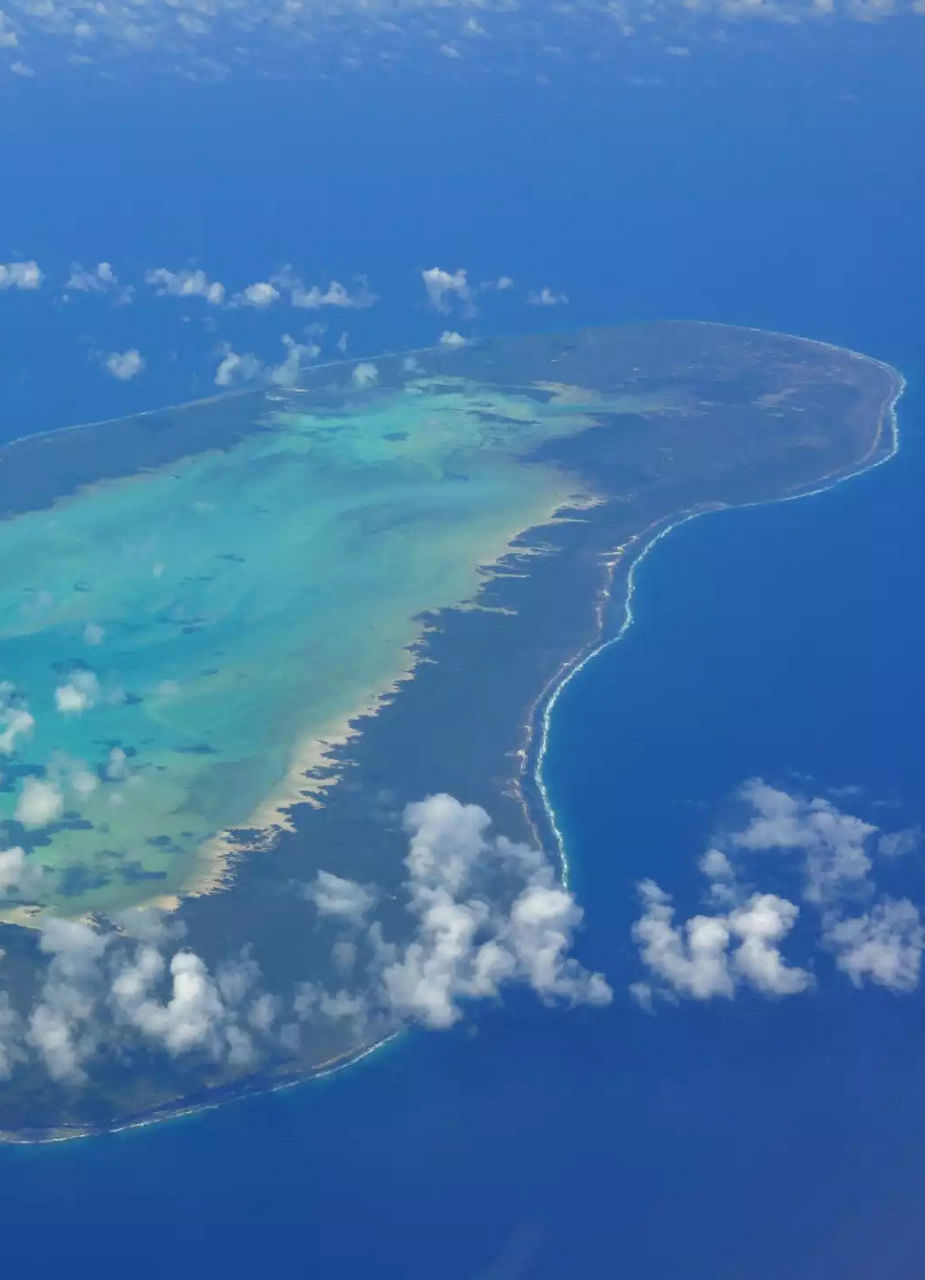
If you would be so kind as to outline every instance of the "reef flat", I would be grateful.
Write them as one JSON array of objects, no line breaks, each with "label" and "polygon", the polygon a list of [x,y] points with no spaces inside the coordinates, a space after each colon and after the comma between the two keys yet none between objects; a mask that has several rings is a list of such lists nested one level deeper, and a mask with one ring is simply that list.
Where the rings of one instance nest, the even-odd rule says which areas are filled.
[{"label": "reef flat", "polygon": [[[41,926],[49,918],[103,917],[137,943],[121,914],[149,903],[171,908],[169,927],[214,971],[245,946],[265,993],[279,1004],[301,982],[302,1008],[257,1055],[135,1050],[101,1057],[83,1079],[52,1078],[14,1050],[0,1104],[0,1125],[12,1134],[46,1136],[105,1128],[305,1075],[392,1033],[402,1018],[359,1018],[355,995],[369,966],[351,913],[317,912],[306,889],[322,871],[370,890],[365,920],[399,938],[413,927],[400,905],[409,844],[400,818],[407,804],[441,792],[482,807],[508,839],[557,850],[534,774],[543,710],[574,663],[621,625],[627,573],[654,536],[689,513],[804,494],[876,464],[895,450],[893,407],[903,384],[894,369],[851,352],[793,337],[709,324],[670,323],[511,339],[330,366],[307,375],[297,390],[250,393],[20,441],[0,451],[0,728],[2,844],[23,853],[1,884],[0,969],[11,1017],[25,1020],[45,978]],[[337,1016],[309,1006],[305,985],[342,994]]]}]

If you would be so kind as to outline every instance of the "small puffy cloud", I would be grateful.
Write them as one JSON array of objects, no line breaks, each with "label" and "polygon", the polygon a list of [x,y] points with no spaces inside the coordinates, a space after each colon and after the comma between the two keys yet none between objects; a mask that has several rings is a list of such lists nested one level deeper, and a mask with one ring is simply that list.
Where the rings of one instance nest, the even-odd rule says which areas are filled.
[{"label": "small puffy cloud", "polygon": [[671,898],[652,881],[644,881],[638,886],[644,910],[632,930],[649,977],[645,983],[634,985],[634,994],[646,1004],[655,994],[674,999],[681,997],[701,1000],[732,996],[741,983],[769,995],[792,995],[804,990],[812,983],[808,971],[786,964],[777,944],[790,932],[800,911],[795,904],[772,894],[755,894],[725,915],[696,915],[676,926]]},{"label": "small puffy cloud", "polygon": [[129,775],[127,754],[122,748],[112,747],[108,755],[105,770],[106,779],[113,782],[125,781]]},{"label": "small puffy cloud", "polygon": [[493,292],[507,292],[514,288],[515,283],[512,277],[506,275],[502,275],[495,279],[482,282],[479,287],[482,291]]},{"label": "small puffy cloud", "polygon": [[102,362],[105,369],[114,377],[123,381],[129,381],[141,373],[145,367],[145,359],[137,349],[133,348],[122,352],[112,352],[103,357]]},{"label": "small puffy cloud", "polygon": [[925,937],[918,908],[909,900],[885,898],[865,914],[840,919],[832,918],[827,924],[824,935],[824,943],[835,955],[837,965],[857,987],[867,981],[884,986],[895,992],[910,992],[918,986]]},{"label": "small puffy cloud", "polygon": [[[139,948],[133,963],[123,967],[112,983],[112,999],[123,1017],[150,1039],[160,1043],[172,1057],[200,1050],[214,1057],[218,1057],[226,1020],[225,1006],[217,986],[201,958],[192,951],[180,951],[174,954],[168,966],[159,950],[147,944]],[[169,972],[170,994],[163,1003],[152,994],[152,989],[164,973],[166,968]]]},{"label": "small puffy cloud", "polygon": [[452,272],[438,267],[422,270],[422,279],[429,304],[434,310],[445,313],[449,311],[453,302],[470,305],[472,295],[465,270],[460,268]]},{"label": "small puffy cloud", "polygon": [[826,798],[794,796],[757,778],[744,783],[738,795],[753,809],[753,815],[746,825],[728,835],[728,843],[735,849],[753,852],[778,851],[798,851],[805,859],[805,898],[818,905],[834,900],[853,888],[862,887],[872,865],[869,849],[870,838],[878,831],[875,826],[840,810]]},{"label": "small puffy cloud", "polygon": [[376,892],[367,886],[324,870],[318,870],[313,882],[306,886],[305,893],[321,915],[338,917],[360,923],[376,901]]},{"label": "small puffy cloud", "polygon": [[10,64],[9,70],[14,74],[23,78],[33,78],[37,75],[34,67],[20,60],[16,60]]},{"label": "small puffy cloud", "polygon": [[35,720],[24,703],[14,700],[14,691],[9,684],[0,683],[0,754],[11,755],[17,748],[18,740],[30,734],[35,726]]},{"label": "small puffy cloud", "polygon": [[93,707],[100,697],[99,681],[93,672],[79,670],[72,673],[68,681],[55,689],[55,699],[56,709],[61,713],[67,715],[81,714]]},{"label": "small puffy cloud", "polygon": [[314,310],[329,307],[344,309],[363,309],[373,306],[378,300],[377,296],[370,290],[366,281],[361,279],[352,292],[336,280],[331,281],[324,290],[314,284],[307,288],[298,281],[292,283],[290,293],[290,302],[293,307]]},{"label": "small puffy cloud", "polygon": [[19,847],[14,847],[0,851],[0,897],[14,893],[30,893],[41,878],[42,874],[42,867],[30,865],[23,849]]},{"label": "small puffy cloud", "polygon": [[83,638],[85,643],[90,646],[97,646],[103,643],[105,636],[105,629],[102,625],[92,622],[88,622],[83,629]]},{"label": "small puffy cloud", "polygon": [[30,828],[46,826],[58,819],[64,810],[64,796],[59,786],[51,781],[28,776],[24,781],[14,811],[15,820]]},{"label": "small puffy cloud", "polygon": [[156,293],[162,296],[172,296],[186,298],[199,297],[204,299],[208,304],[218,306],[223,303],[226,295],[225,286],[217,281],[210,281],[202,269],[173,271],[166,268],[155,268],[145,272],[145,281],[155,289]]},{"label": "small puffy cloud", "polygon": [[0,9],[0,49],[7,49],[16,48],[19,42],[16,31],[7,15]]},{"label": "small puffy cloud", "polygon": [[126,301],[131,297],[132,291],[131,287],[122,287],[110,263],[104,260],[92,268],[85,268],[79,263],[72,264],[71,271],[65,286],[66,292],[79,292],[99,294],[118,294],[121,300]]},{"label": "small puffy cloud", "polygon": [[44,276],[35,260],[0,263],[0,290],[9,289],[16,289],[30,291],[36,290],[41,286]]},{"label": "small puffy cloud", "polygon": [[360,362],[352,369],[351,378],[354,386],[360,389],[365,389],[377,384],[379,375],[377,366],[371,362]]},{"label": "small puffy cloud", "polygon": [[527,299],[528,304],[536,306],[554,306],[567,304],[569,300],[567,296],[563,293],[555,293],[548,286],[544,286],[540,289],[532,292],[528,294]]},{"label": "small puffy cloud", "polygon": [[[811,945],[820,946],[834,956],[836,967],[858,986],[868,982],[906,993],[918,986],[925,935],[918,908],[907,899],[878,898],[871,874],[876,856],[890,859],[919,847],[921,833],[917,827],[885,835],[873,824],[837,808],[830,799],[789,793],[752,778],[735,795],[746,807],[745,821],[727,831],[699,858],[699,868],[708,881],[708,899],[713,910],[676,925],[671,898],[649,880],[640,886],[644,912],[632,929],[648,976],[630,989],[648,1007],[656,995],[705,999],[717,995],[730,996],[743,984],[769,995],[789,995],[805,990],[813,982],[809,970],[785,963],[780,948],[801,913],[797,904],[775,894],[746,891],[742,883],[772,851],[786,856],[781,870],[800,882],[800,896],[810,910]],[[871,906],[858,914],[855,903],[874,899]]]},{"label": "small puffy cloud", "polygon": [[918,850],[922,844],[923,834],[922,828],[918,825],[896,832],[879,834],[877,841],[877,850],[878,854],[889,858],[898,857],[912,853]]},{"label": "small puffy cloud", "polygon": [[240,354],[228,349],[217,367],[214,377],[214,384],[221,387],[230,387],[236,383],[253,381],[261,377],[264,371],[262,363],[256,356],[250,353]]},{"label": "small puffy cloud", "polygon": [[40,927],[40,949],[51,957],[39,1000],[29,1015],[26,1040],[38,1053],[52,1079],[69,1083],[79,1083],[86,1078],[84,1064],[96,1049],[97,1037],[93,1022],[101,981],[99,962],[108,944],[108,937],[80,922],[51,917],[42,921]]},{"label": "small puffy cloud", "polygon": [[270,282],[256,282],[246,287],[237,294],[233,300],[237,305],[260,309],[266,309],[279,299],[280,294],[277,288]]},{"label": "small puffy cloud", "polygon": [[439,340],[439,344],[443,347],[449,349],[457,349],[467,345],[467,341],[459,332],[446,330],[441,333]]},{"label": "small puffy cloud", "polygon": [[300,344],[288,334],[283,334],[282,341],[287,353],[280,364],[270,367],[269,374],[270,381],[277,386],[292,387],[298,383],[303,365],[320,354],[320,347],[314,343]]}]

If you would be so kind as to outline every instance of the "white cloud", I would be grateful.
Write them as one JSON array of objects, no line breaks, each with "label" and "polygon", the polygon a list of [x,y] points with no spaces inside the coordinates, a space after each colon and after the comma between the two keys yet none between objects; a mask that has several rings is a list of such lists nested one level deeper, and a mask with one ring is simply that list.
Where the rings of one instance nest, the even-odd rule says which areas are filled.
[{"label": "white cloud", "polygon": [[365,280],[360,280],[353,292],[337,281],[333,279],[324,290],[314,284],[307,288],[298,281],[293,282],[290,293],[290,302],[293,307],[313,310],[329,307],[344,309],[363,309],[373,306],[378,300],[377,296],[370,290]]},{"label": "white cloud", "polygon": [[840,810],[825,798],[793,796],[758,779],[751,779],[742,786],[739,795],[755,812],[745,827],[730,834],[727,841],[736,849],[751,851],[798,851],[803,854],[806,883],[804,895],[808,901],[819,904],[836,899],[852,888],[861,888],[872,865],[867,843],[877,830],[875,826]]},{"label": "white cloud", "polygon": [[283,360],[269,370],[270,381],[276,385],[284,387],[292,387],[298,383],[303,366],[320,354],[320,347],[314,343],[300,344],[288,334],[283,334],[282,341],[287,353]]},{"label": "white cloud", "polygon": [[22,700],[15,700],[15,691],[12,685],[0,681],[0,754],[10,755],[17,749],[18,739],[30,735],[35,726],[35,720]]},{"label": "white cloud", "polygon": [[368,388],[376,384],[379,376],[377,366],[370,362],[360,362],[353,368],[351,376],[354,386],[360,389]]},{"label": "white cloud", "polygon": [[105,770],[106,777],[109,781],[118,782],[125,781],[129,775],[127,754],[122,748],[112,747],[109,753]]},{"label": "white cloud", "polygon": [[[321,871],[306,892],[320,913],[344,929],[331,948],[341,979],[360,978],[358,989],[326,990],[317,980],[297,983],[288,999],[263,989],[260,970],[248,950],[210,969],[202,957],[181,943],[183,926],[153,909],[121,913],[106,930],[52,917],[40,920],[40,948],[49,958],[36,1004],[18,1012],[0,997],[0,1075],[9,1074],[30,1050],[56,1082],[81,1083],[100,1054],[122,1055],[143,1044],[174,1057],[192,1055],[246,1070],[257,1064],[268,1045],[291,1052],[299,1049],[299,1022],[320,1019],[338,1022],[357,1038],[390,1034],[398,1022],[414,1018],[433,1028],[453,1025],[469,1000],[499,997],[507,983],[528,985],[545,1001],[603,1004],[612,998],[603,976],[585,971],[569,953],[582,913],[572,895],[557,882],[553,868],[542,852],[491,834],[486,812],[441,794],[406,807],[403,820],[409,839],[404,890],[413,932],[400,943],[385,940],[381,922],[366,923],[378,893],[373,888]],[[11,883],[22,878],[24,855],[15,849],[0,857],[0,872]],[[70,777],[80,762],[58,761],[58,774]],[[500,896],[487,888],[507,884]]]},{"label": "white cloud", "polygon": [[768,995],[790,995],[805,990],[812,982],[808,971],[785,964],[777,944],[790,932],[800,911],[796,905],[773,894],[755,894],[725,915],[695,915],[681,925],[675,925],[672,901],[652,880],[639,885],[644,911],[632,930],[650,979],[634,987],[634,994],[646,1004],[655,994],[674,999],[680,996],[700,1000],[731,996],[742,983]]},{"label": "white cloud", "polygon": [[145,280],[161,296],[173,296],[186,298],[201,297],[209,304],[217,306],[223,304],[226,294],[225,286],[217,281],[210,281],[201,269],[192,270],[186,269],[175,272],[165,268],[155,268],[145,272]]},{"label": "white cloud", "polygon": [[0,11],[0,48],[8,49],[17,47],[19,42],[18,37],[10,19],[1,9]]},{"label": "white cloud", "polygon": [[123,381],[131,380],[143,371],[145,367],[145,359],[137,349],[133,348],[122,352],[112,352],[103,357],[103,365],[112,376]]},{"label": "white cloud", "polygon": [[568,296],[563,293],[555,293],[548,286],[544,286],[540,289],[532,292],[528,294],[527,299],[528,304],[538,306],[554,306],[567,304],[569,300]]},{"label": "white cloud", "polygon": [[55,688],[55,699],[56,709],[61,713],[66,715],[81,714],[95,705],[101,694],[98,680],[93,672],[80,670],[72,673],[68,682]]},{"label": "white cloud", "polygon": [[40,948],[51,958],[42,988],[40,1001],[29,1014],[27,1041],[39,1054],[53,1080],[79,1084],[85,1078],[84,1064],[96,1049],[97,1035],[93,1020],[101,984],[98,963],[108,945],[109,937],[77,921],[67,921],[52,917],[41,922]]},{"label": "white cloud", "polygon": [[41,286],[44,276],[35,260],[9,262],[4,264],[0,262],[0,290],[9,289],[16,289],[30,291],[36,290]]},{"label": "white cloud", "polygon": [[19,847],[13,847],[0,852],[0,897],[14,892],[21,893],[30,893],[42,876],[42,870],[40,866],[30,864],[23,849]]},{"label": "white cloud", "polygon": [[5,991],[0,991],[0,1080],[6,1080],[11,1077],[15,1068],[25,1057],[22,1044],[22,1029],[19,1016],[13,1008]]},{"label": "white cloud", "polygon": [[62,814],[64,807],[64,797],[60,788],[53,782],[30,776],[24,780],[14,811],[15,820],[30,828],[45,826],[55,821]]},{"label": "white cloud", "polygon": [[876,890],[871,875],[875,855],[890,859],[919,845],[919,828],[884,834],[873,824],[840,810],[829,799],[790,794],[753,778],[737,790],[736,799],[747,806],[745,823],[725,832],[697,863],[709,884],[707,897],[715,911],[675,924],[671,898],[649,880],[640,887],[644,910],[632,931],[649,976],[630,989],[646,1005],[657,995],[705,999],[716,995],[731,996],[742,983],[767,994],[784,995],[806,990],[812,980],[809,970],[785,963],[779,945],[792,929],[800,913],[797,904],[775,894],[745,891],[743,881],[771,851],[787,855],[780,871],[799,881],[801,899],[811,908],[812,946],[821,946],[835,956],[836,966],[858,986],[867,980],[903,993],[918,985],[924,936],[918,909],[907,899],[881,898],[860,915],[851,911],[851,904],[874,897]]},{"label": "white cloud", "polygon": [[237,382],[253,381],[261,377],[264,371],[263,366],[257,357],[250,353],[240,354],[228,349],[217,367],[214,377],[215,386],[228,387],[233,385]]},{"label": "white cloud", "polygon": [[[668,994],[701,999],[733,995],[735,983],[729,968],[727,949],[730,941],[730,930],[723,918],[694,916],[682,926],[675,926],[671,899],[652,881],[643,881],[638,887],[645,911],[633,927],[633,937],[639,945],[643,964]],[[647,985],[638,987],[638,994],[652,991]]]},{"label": "white cloud", "polygon": [[90,646],[97,646],[103,643],[105,636],[105,629],[102,625],[92,622],[88,622],[85,626],[83,632],[83,638],[85,643]]},{"label": "white cloud", "polygon": [[321,915],[339,917],[360,923],[376,901],[376,894],[373,888],[319,869],[313,882],[306,886],[306,895]]},{"label": "white cloud", "polygon": [[444,313],[449,311],[453,301],[470,306],[472,297],[466,271],[459,267],[454,273],[438,267],[422,270],[422,279],[429,304],[433,309]]},{"label": "white cloud", "polygon": [[441,334],[439,340],[439,344],[445,348],[452,349],[457,349],[467,345],[467,341],[459,332],[445,330]]},{"label": "white cloud", "polygon": [[[602,1005],[612,998],[603,975],[587,972],[567,953],[583,914],[571,894],[556,882],[552,867],[540,852],[488,834],[490,819],[484,810],[444,794],[407,806],[403,822],[411,838],[407,859],[409,908],[419,923],[413,940],[403,947],[384,946],[382,982],[389,1010],[434,1028],[449,1027],[462,1016],[462,1000],[500,996],[502,986],[513,981],[527,984],[543,999]],[[489,903],[475,886],[482,873],[503,870],[523,884],[507,910]]]},{"label": "white cloud", "polygon": [[895,832],[880,834],[877,840],[877,854],[891,858],[903,856],[917,851],[921,847],[923,835],[922,828],[917,825],[906,829]]},{"label": "white cloud", "polygon": [[79,263],[72,264],[71,271],[65,286],[65,291],[101,294],[117,294],[121,301],[128,301],[134,292],[130,286],[122,287],[110,262],[103,261],[90,268],[85,268]]},{"label": "white cloud", "polygon": [[238,305],[261,309],[267,308],[279,299],[280,294],[277,288],[269,282],[256,282],[246,287],[237,294],[233,300]]},{"label": "white cloud", "polygon": [[910,992],[918,986],[925,935],[917,907],[907,899],[896,900],[885,898],[864,915],[830,919],[824,933],[824,944],[835,953],[837,966],[859,987],[866,980],[897,992]]}]

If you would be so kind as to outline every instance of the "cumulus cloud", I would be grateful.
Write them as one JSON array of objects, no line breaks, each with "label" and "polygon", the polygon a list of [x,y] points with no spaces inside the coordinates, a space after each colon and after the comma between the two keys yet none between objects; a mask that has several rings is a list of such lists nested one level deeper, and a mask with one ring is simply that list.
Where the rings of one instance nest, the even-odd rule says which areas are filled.
[{"label": "cumulus cloud", "polygon": [[649,1005],[654,995],[704,1000],[719,996],[729,998],[740,985],[750,986],[765,994],[781,996],[795,994],[811,985],[809,972],[786,964],[777,945],[791,929],[800,911],[794,904],[773,894],[753,894],[746,902],[723,915],[697,915],[676,926],[671,899],[653,881],[645,881],[638,887],[645,911],[632,930],[651,980],[633,985],[632,992],[642,1002]]},{"label": "cumulus cloud", "polygon": [[261,361],[254,355],[250,353],[240,354],[228,349],[216,369],[214,380],[215,385],[222,387],[229,387],[237,383],[253,381],[261,377],[264,371]]},{"label": "cumulus cloud", "polygon": [[731,996],[743,985],[768,995],[791,995],[806,990],[813,980],[808,969],[786,962],[780,948],[802,913],[799,904],[772,893],[755,892],[744,883],[771,852],[784,857],[774,870],[797,881],[797,896],[811,912],[812,944],[834,955],[836,967],[859,986],[868,981],[902,993],[918,985],[924,935],[918,908],[907,899],[880,898],[859,915],[851,906],[874,898],[877,890],[871,875],[875,856],[891,857],[918,844],[918,830],[882,834],[874,824],[840,810],[827,798],[791,794],[753,778],[740,787],[735,801],[745,808],[745,821],[723,833],[697,862],[708,883],[706,898],[712,909],[676,924],[672,898],[651,880],[639,886],[644,911],[632,930],[647,977],[631,986],[632,994],[649,1007],[655,997],[705,999]]},{"label": "cumulus cloud", "polygon": [[35,260],[0,263],[0,290],[15,289],[30,291],[38,290],[45,276]]},{"label": "cumulus cloud", "polygon": [[[183,926],[151,908],[124,912],[107,925],[41,918],[39,945],[48,962],[33,1006],[19,1011],[0,998],[0,1075],[9,1074],[30,1052],[56,1081],[80,1086],[101,1054],[125,1056],[138,1048],[248,1071],[267,1053],[294,1052],[299,1048],[299,1024],[320,1019],[339,1023],[359,1040],[386,1035],[411,1018],[437,1029],[454,1025],[472,1000],[499,997],[507,985],[519,982],[550,1002],[605,1004],[612,995],[602,975],[586,971],[570,953],[583,913],[571,894],[558,883],[552,866],[542,852],[492,834],[486,811],[439,794],[405,808],[403,822],[408,839],[403,896],[408,925],[400,940],[388,940],[379,921],[368,922],[379,891],[328,871],[319,871],[305,892],[319,914],[341,931],[332,946],[333,969],[345,984],[331,991],[315,980],[299,981],[287,994],[268,991],[249,949],[211,966],[183,938]],[[0,854],[0,877],[21,885],[26,861],[21,849]],[[42,780],[28,779],[26,785],[45,787],[46,803],[59,803]],[[765,938],[774,936],[768,925],[755,925],[749,933]]]},{"label": "cumulus cloud", "polygon": [[131,286],[122,286],[110,262],[104,261],[91,268],[85,268],[79,263],[73,263],[65,287],[66,292],[77,292],[116,295],[120,301],[128,301],[134,292]]},{"label": "cumulus cloud", "polygon": [[0,681],[0,754],[9,755],[16,751],[20,739],[29,736],[35,727],[35,719],[29,711],[25,701],[17,696],[14,686],[7,682]]},{"label": "cumulus cloud", "polygon": [[103,357],[102,362],[105,369],[114,377],[123,381],[129,381],[141,373],[145,367],[145,359],[135,347],[121,352],[111,352]]},{"label": "cumulus cloud", "polygon": [[108,755],[105,770],[107,780],[115,782],[125,781],[129,775],[127,754],[122,748],[112,747]]},{"label": "cumulus cloud", "polygon": [[[499,996],[503,985],[517,981],[531,987],[543,1000],[601,1004],[611,1000],[611,990],[601,974],[587,972],[568,952],[583,913],[571,894],[557,883],[552,866],[540,852],[489,834],[490,817],[478,806],[464,804],[443,793],[408,806],[403,819],[411,842],[406,860],[409,909],[418,922],[413,940],[403,946],[383,945],[381,982],[389,1009],[400,1016],[414,1018],[433,1028],[450,1027],[462,1016],[462,1001]],[[491,903],[480,884],[486,876],[506,875],[512,879],[516,890],[507,909]]]},{"label": "cumulus cloud", "polygon": [[280,294],[277,288],[270,282],[257,282],[247,286],[234,297],[233,302],[238,305],[260,309],[266,309],[279,299]]},{"label": "cumulus cloud", "polygon": [[66,715],[78,715],[92,708],[100,698],[99,681],[94,673],[86,670],[73,671],[66,683],[55,688],[55,703],[57,711]]},{"label": "cumulus cloud", "polygon": [[446,330],[441,333],[439,340],[439,344],[443,347],[449,349],[457,349],[467,345],[467,341],[459,332]]},{"label": "cumulus cloud", "polygon": [[319,869],[313,882],[306,887],[306,895],[321,915],[338,917],[360,923],[374,904],[377,896],[373,888]]},{"label": "cumulus cloud", "polygon": [[9,17],[0,9],[0,49],[7,49],[16,48],[19,42],[17,34]]},{"label": "cumulus cloud", "polygon": [[269,379],[273,384],[283,387],[292,387],[298,383],[303,366],[320,354],[320,347],[314,343],[299,343],[288,334],[284,334],[282,340],[286,353],[284,360],[269,369]]},{"label": "cumulus cloud", "polygon": [[107,936],[80,922],[52,918],[41,921],[40,948],[50,959],[39,1001],[29,1014],[26,1040],[38,1053],[53,1080],[76,1084],[85,1079],[84,1064],[95,1051],[99,1039],[94,1018],[102,983],[98,963],[109,941]]},{"label": "cumulus cloud", "polygon": [[527,300],[528,304],[536,306],[554,306],[567,304],[569,300],[567,295],[563,293],[557,293],[553,291],[547,286],[543,286],[541,289],[530,292],[527,296]]},{"label": "cumulus cloud", "polygon": [[880,834],[877,840],[877,851],[881,856],[890,857],[898,857],[915,852],[921,847],[923,835],[922,828],[918,825],[895,832]]},{"label": "cumulus cloud", "polygon": [[88,622],[85,626],[83,632],[83,638],[85,643],[90,646],[97,646],[103,643],[105,636],[105,629],[102,625],[92,622]]},{"label": "cumulus cloud", "polygon": [[373,306],[379,299],[370,289],[366,281],[361,278],[352,292],[336,280],[332,280],[324,290],[314,284],[307,288],[297,280],[292,283],[290,291],[290,302],[293,307],[314,310],[329,307],[344,309],[363,309]]},{"label": "cumulus cloud", "polygon": [[451,272],[436,266],[422,271],[422,279],[429,304],[434,310],[444,313],[449,312],[454,303],[463,304],[466,309],[471,307],[472,293],[467,277],[467,272],[461,268]]},{"label": "cumulus cloud", "polygon": [[837,965],[857,987],[868,981],[884,986],[895,992],[910,992],[918,986],[925,938],[918,908],[908,899],[897,900],[886,898],[864,914],[845,918],[831,917],[825,927],[823,943],[835,954]]},{"label": "cumulus cloud", "polygon": [[352,369],[351,378],[354,386],[360,389],[365,389],[375,385],[378,381],[379,375],[377,366],[371,362],[360,362]]},{"label": "cumulus cloud", "polygon": [[32,892],[42,875],[41,867],[29,863],[23,848],[13,847],[0,852],[0,896],[5,896],[12,893],[25,894]]},{"label": "cumulus cloud", "polygon": [[226,294],[225,286],[217,281],[210,281],[202,269],[193,270],[185,269],[175,272],[163,267],[149,270],[145,273],[145,281],[155,289],[156,293],[162,296],[171,296],[187,298],[201,297],[210,305],[219,306],[224,302]]},{"label": "cumulus cloud", "polygon": [[52,781],[30,776],[25,779],[19,794],[14,812],[15,820],[30,828],[46,826],[58,819],[64,810],[64,795],[59,786]]},{"label": "cumulus cloud", "polygon": [[875,826],[840,810],[826,798],[794,796],[759,779],[750,779],[739,791],[740,799],[752,808],[753,816],[744,827],[729,834],[728,841],[733,848],[752,852],[797,851],[804,855],[805,896],[808,901],[820,904],[837,899],[852,889],[863,888],[871,867],[870,838],[878,832]]}]

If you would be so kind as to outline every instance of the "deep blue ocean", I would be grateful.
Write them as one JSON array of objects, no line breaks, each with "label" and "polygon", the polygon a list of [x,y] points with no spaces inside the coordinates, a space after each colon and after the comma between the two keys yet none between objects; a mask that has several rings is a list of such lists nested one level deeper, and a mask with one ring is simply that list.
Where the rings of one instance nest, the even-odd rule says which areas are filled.
[{"label": "deep blue ocean", "polygon": [[[6,137],[0,159],[28,177],[4,198],[2,237],[41,259],[167,261],[198,254],[219,275],[259,278],[267,263],[312,254],[335,274],[369,271],[383,296],[408,300],[402,325],[363,316],[368,350],[426,340],[434,321],[416,306],[413,271],[434,263],[565,288],[573,300],[567,315],[494,314],[494,329],[692,316],[778,328],[851,346],[898,365],[909,380],[899,411],[903,448],[890,464],[811,499],[697,519],[661,542],[638,573],[634,628],[572,680],[555,708],[546,773],[587,917],[577,953],[609,976],[617,997],[607,1010],[552,1011],[516,995],[449,1034],[416,1033],[332,1079],[168,1124],[61,1147],[0,1150],[3,1275],[183,1276],[283,1274],[370,1280],[543,1280],[641,1276],[655,1280],[894,1280],[925,1275],[925,998],[855,990],[834,978],[806,997],[638,1010],[624,992],[639,971],[629,936],[636,879],[650,874],[682,895],[721,805],[745,777],[859,789],[858,813],[888,812],[890,827],[925,822],[925,521],[925,361],[923,357],[925,157],[916,147],[925,99],[922,37],[861,36],[821,51],[784,30],[764,48],[673,61],[668,84],[625,87],[599,71],[546,84],[397,82],[264,86],[245,96],[220,86],[153,87],[143,103],[101,86],[67,109],[51,90],[33,103],[31,147]],[[24,330],[8,433],[175,400],[181,383],[98,387],[37,316]],[[106,322],[151,350],[155,321],[115,312]]]}]

